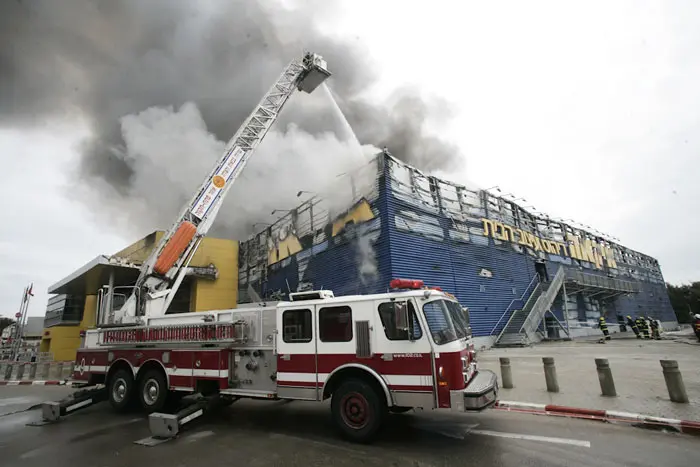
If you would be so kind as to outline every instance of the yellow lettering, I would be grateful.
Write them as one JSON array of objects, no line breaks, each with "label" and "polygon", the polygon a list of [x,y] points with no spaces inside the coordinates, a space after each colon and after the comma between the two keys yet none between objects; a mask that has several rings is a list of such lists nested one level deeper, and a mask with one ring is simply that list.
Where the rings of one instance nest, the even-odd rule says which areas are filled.
[{"label": "yellow lettering", "polygon": [[509,226],[504,224],[503,227],[505,231],[507,239],[512,242],[515,242],[515,238],[513,230],[515,230],[513,228]]},{"label": "yellow lettering", "polygon": [[605,262],[609,268],[617,268],[613,249],[607,246],[588,239],[583,240],[576,236],[568,233],[564,234],[566,239],[562,242],[545,239],[524,230],[510,226],[498,221],[482,218],[484,235],[502,241],[509,241],[539,251],[555,254],[593,263],[600,270]]},{"label": "yellow lettering", "polygon": [[617,265],[614,256],[614,252],[612,248],[605,246],[604,249],[604,254],[607,265],[610,268],[617,268]]},{"label": "yellow lettering", "polygon": [[495,231],[494,222],[488,219],[484,218],[482,218],[483,225],[484,231],[484,236],[492,236]]},{"label": "yellow lettering", "polygon": [[577,236],[572,235],[566,235],[569,242],[569,246],[570,256],[575,259],[581,260],[582,256],[580,247]]},{"label": "yellow lettering", "polygon": [[528,245],[527,241],[526,232],[521,229],[517,229],[518,235],[519,235],[519,239],[518,243],[521,245],[527,246]]},{"label": "yellow lettering", "polygon": [[592,249],[591,241],[588,239],[584,239],[580,242],[581,260],[589,262],[594,262],[594,257]]},{"label": "yellow lettering", "polygon": [[498,239],[499,240],[508,240],[508,238],[505,230],[505,226],[503,223],[499,222],[493,222],[494,228],[495,226],[495,231],[494,238]]}]

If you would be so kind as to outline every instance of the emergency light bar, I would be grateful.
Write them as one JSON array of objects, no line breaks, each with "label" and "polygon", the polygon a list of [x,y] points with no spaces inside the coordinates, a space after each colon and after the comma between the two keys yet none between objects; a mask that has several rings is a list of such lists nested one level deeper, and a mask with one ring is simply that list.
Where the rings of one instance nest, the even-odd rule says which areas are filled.
[{"label": "emergency light bar", "polygon": [[390,289],[424,289],[424,282],[421,280],[402,279],[399,278],[391,280],[390,285]]}]

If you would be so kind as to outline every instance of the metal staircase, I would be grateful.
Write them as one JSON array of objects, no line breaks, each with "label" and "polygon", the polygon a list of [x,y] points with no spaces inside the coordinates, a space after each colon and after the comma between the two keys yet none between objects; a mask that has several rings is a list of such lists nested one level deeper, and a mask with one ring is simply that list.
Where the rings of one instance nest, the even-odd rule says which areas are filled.
[{"label": "metal staircase", "polygon": [[530,296],[522,309],[513,312],[508,322],[499,335],[495,342],[493,347],[524,346],[542,339],[537,330],[545,315],[550,309],[564,282],[566,276],[564,268],[560,266],[552,281],[539,283]]}]

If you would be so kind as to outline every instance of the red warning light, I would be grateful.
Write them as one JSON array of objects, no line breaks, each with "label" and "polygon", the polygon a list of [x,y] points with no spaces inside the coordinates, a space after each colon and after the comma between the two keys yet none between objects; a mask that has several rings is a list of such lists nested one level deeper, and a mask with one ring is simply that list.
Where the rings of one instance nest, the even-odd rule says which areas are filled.
[{"label": "red warning light", "polygon": [[390,285],[390,289],[421,289],[424,287],[424,283],[422,280],[402,279],[399,278],[391,280]]}]

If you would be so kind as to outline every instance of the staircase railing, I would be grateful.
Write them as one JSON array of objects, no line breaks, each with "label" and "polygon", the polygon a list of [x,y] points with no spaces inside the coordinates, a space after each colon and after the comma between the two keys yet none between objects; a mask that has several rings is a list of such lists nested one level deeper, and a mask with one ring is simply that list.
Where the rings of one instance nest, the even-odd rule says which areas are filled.
[{"label": "staircase railing", "polygon": [[493,335],[497,330],[499,325],[502,321],[505,316],[510,312],[510,317],[503,328],[499,334],[499,338],[502,333],[506,328],[511,319],[514,314],[512,308],[515,303],[520,301],[524,303],[526,295],[532,286],[532,293],[539,283],[540,276],[536,273],[528,284],[520,297],[512,300],[508,305],[493,328],[489,335]]},{"label": "staircase railing", "polygon": [[563,284],[566,276],[564,268],[560,266],[549,286],[540,296],[525,320],[519,331],[521,334],[524,330],[530,341],[531,337],[535,332],[546,311],[550,308]]}]

